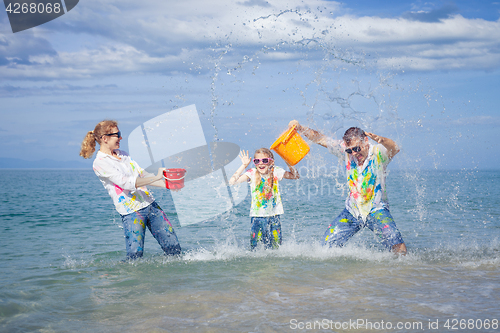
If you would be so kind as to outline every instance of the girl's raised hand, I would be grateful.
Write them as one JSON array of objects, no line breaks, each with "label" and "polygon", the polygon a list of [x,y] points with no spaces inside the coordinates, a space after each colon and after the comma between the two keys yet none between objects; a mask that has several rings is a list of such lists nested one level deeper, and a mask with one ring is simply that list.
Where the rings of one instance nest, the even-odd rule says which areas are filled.
[{"label": "girl's raised hand", "polygon": [[242,163],[245,167],[246,168],[251,162],[251,158],[249,156],[248,149],[246,152],[243,150],[241,150],[239,156],[240,158]]}]

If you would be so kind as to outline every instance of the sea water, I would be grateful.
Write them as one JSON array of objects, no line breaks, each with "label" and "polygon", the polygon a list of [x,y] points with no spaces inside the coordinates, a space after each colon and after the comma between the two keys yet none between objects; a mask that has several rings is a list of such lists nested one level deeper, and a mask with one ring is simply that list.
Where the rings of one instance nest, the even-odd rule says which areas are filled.
[{"label": "sea water", "polygon": [[[385,251],[370,230],[363,230],[343,248],[325,248],[320,246],[320,238],[330,222],[343,209],[346,191],[337,177],[303,177],[299,180],[283,180],[281,187],[285,213],[282,217],[283,245],[277,250],[249,250],[249,197],[234,209],[210,221],[175,229],[184,252],[178,258],[165,257],[148,230],[143,259],[125,262],[125,247],[121,220],[105,190],[91,170],[2,170],[0,177],[4,192],[0,201],[0,332],[286,332],[290,331],[347,332],[386,331],[397,332],[437,331],[497,332],[500,315],[500,196],[500,171],[408,171],[390,170],[387,186],[391,211],[408,247],[408,256],[400,257]],[[155,189],[155,196],[173,222],[177,219],[167,190]]]}]

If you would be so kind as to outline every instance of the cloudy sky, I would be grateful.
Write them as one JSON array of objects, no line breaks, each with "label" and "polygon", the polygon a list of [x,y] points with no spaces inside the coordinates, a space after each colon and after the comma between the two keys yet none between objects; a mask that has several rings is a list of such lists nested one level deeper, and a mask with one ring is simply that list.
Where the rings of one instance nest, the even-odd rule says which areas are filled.
[{"label": "cloudy sky", "polygon": [[[342,2],[314,0],[178,1],[82,0],[74,9],[55,20],[22,32],[12,33],[6,12],[0,13],[0,136],[3,142],[0,157],[30,160],[84,161],[78,155],[82,139],[101,119],[117,119],[124,136],[124,149],[129,132],[149,119],[179,107],[195,104],[201,115],[207,141],[220,140],[232,142],[251,150],[271,144],[292,118],[337,138],[350,126],[358,126],[396,140],[403,147],[396,167],[498,169],[500,152],[496,137],[500,132],[499,92],[500,38],[500,1],[377,1],[359,0]],[[323,159],[323,150],[314,149],[311,158]]]}]

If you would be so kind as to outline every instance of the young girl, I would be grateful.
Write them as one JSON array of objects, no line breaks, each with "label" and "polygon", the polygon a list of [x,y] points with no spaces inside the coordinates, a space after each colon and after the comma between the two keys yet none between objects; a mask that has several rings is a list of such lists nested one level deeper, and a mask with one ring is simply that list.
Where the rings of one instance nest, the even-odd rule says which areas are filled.
[{"label": "young girl", "polygon": [[283,214],[283,208],[279,191],[278,183],[284,178],[289,179],[299,179],[299,175],[294,167],[289,166],[290,171],[286,171],[280,167],[274,166],[274,160],[272,152],[266,148],[261,148],[255,152],[253,161],[256,167],[248,170],[243,174],[241,174],[251,162],[248,152],[240,151],[240,157],[242,164],[231,178],[228,184],[233,185],[246,181],[250,183],[252,200],[250,212],[251,220],[251,249],[255,248],[258,242],[263,242],[266,248],[278,248],[282,241],[280,215]]},{"label": "young girl", "polygon": [[116,209],[121,216],[125,235],[127,257],[131,259],[142,257],[144,244],[145,230],[147,226],[166,254],[171,255],[181,254],[181,248],[174,230],[166,216],[145,186],[148,185],[165,187],[163,172],[164,168],[159,168],[157,176],[146,173],[125,151],[119,149],[122,138],[116,121],[106,120],[97,124],[94,130],[88,132],[82,143],[80,155],[85,158],[91,158],[95,150],[96,142],[101,145],[93,164],[94,171],[113,200]]}]

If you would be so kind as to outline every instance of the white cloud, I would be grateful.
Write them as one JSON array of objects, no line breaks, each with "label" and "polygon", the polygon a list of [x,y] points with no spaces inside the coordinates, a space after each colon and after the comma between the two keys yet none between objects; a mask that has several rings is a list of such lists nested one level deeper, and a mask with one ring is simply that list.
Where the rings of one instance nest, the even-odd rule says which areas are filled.
[{"label": "white cloud", "polygon": [[[89,0],[79,4],[77,8],[50,25],[34,29],[32,34],[0,34],[0,77],[18,79],[36,78],[45,79],[96,77],[116,73],[148,72],[171,73],[176,71],[194,73],[204,71],[215,49],[229,44],[232,52],[226,58],[232,57],[235,64],[262,50],[261,61],[287,61],[300,59],[304,51],[309,52],[309,58],[323,59],[321,55],[313,56],[314,52],[323,53],[348,49],[359,57],[369,53],[374,65],[384,69],[394,69],[422,71],[475,69],[486,70],[497,68],[500,63],[500,21],[488,21],[480,19],[467,19],[459,15],[450,16],[443,12],[435,21],[422,22],[414,19],[400,18],[358,17],[350,15],[339,16],[339,4],[335,2],[312,0],[305,2],[299,0],[281,1],[251,1],[239,2],[194,0],[178,2],[111,0],[106,2]],[[77,45],[80,36],[97,36],[98,44]],[[60,37],[70,41],[65,45],[59,42]]]},{"label": "white cloud", "polygon": [[0,66],[0,77],[14,79],[83,79],[108,75],[157,71],[165,74],[177,71],[188,71],[189,65],[184,60],[190,58],[195,58],[199,50],[182,50],[178,55],[168,54],[161,56],[150,55],[129,45],[111,44],[94,49],[83,49],[77,52],[60,52],[56,55],[47,54],[43,55],[33,55],[28,57],[28,62],[16,63],[16,58],[10,58],[11,62],[10,66]]},{"label": "white cloud", "polygon": [[464,126],[476,125],[493,126],[498,126],[500,123],[500,117],[496,116],[487,116],[481,115],[483,116],[465,117],[456,119],[451,121],[451,124],[455,125]]}]

